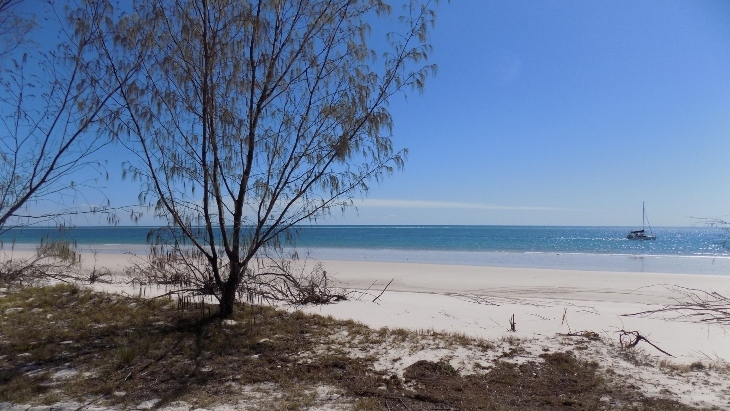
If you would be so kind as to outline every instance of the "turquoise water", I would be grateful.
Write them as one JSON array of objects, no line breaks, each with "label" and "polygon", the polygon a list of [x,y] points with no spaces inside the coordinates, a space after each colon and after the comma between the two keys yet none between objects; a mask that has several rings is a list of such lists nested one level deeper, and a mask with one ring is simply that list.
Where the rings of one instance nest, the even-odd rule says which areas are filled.
[{"label": "turquoise water", "polygon": [[658,239],[654,241],[630,241],[625,238],[631,227],[557,227],[535,226],[322,226],[300,230],[298,244],[316,248],[335,248],[413,250],[466,251],[531,252],[551,252],[609,254],[697,255],[730,255],[730,250],[723,245],[729,233],[719,228],[661,228],[653,230]]},{"label": "turquoise water", "polygon": [[[656,241],[631,241],[624,237],[634,227],[558,227],[536,226],[315,226],[299,228],[294,244],[300,251],[307,250],[313,257],[322,259],[365,260],[527,267],[617,271],[636,271],[730,275],[730,249],[725,245],[730,236],[727,230],[707,227],[654,229]],[[80,246],[122,252],[129,249],[144,250],[148,234],[154,227],[78,227],[62,232],[52,228],[28,228],[13,230],[1,237],[5,248],[19,244],[36,244],[45,237],[71,239]]]},{"label": "turquoise water", "polygon": [[[631,227],[559,227],[537,226],[314,226],[299,228],[295,241],[297,246],[308,248],[335,248],[377,250],[415,250],[517,252],[563,252],[567,253],[706,256],[730,255],[730,248],[724,246],[730,235],[726,230],[717,228],[655,228],[656,241],[629,241],[625,237]],[[152,227],[78,227],[63,231],[53,228],[26,228],[13,230],[0,237],[4,243],[35,244],[45,237],[71,239],[82,245],[145,245]]]}]

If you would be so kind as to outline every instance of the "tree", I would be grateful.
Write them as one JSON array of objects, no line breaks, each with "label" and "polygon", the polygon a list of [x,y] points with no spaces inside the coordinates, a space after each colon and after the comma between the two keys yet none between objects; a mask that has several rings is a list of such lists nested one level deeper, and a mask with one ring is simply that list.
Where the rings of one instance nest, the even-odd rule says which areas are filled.
[{"label": "tree", "polygon": [[[128,27],[115,45],[134,52],[140,47],[148,51],[143,72],[126,85],[120,80],[120,93],[128,111],[115,122],[118,136],[129,135],[128,146],[137,157],[126,164],[125,172],[143,182],[142,202],[154,202],[157,214],[170,221],[168,260],[183,261],[189,270],[173,281],[217,298],[222,317],[232,314],[237,293],[252,294],[258,277],[278,274],[254,264],[257,257],[289,236],[297,224],[322,218],[334,208],[346,208],[354,196],[368,189],[368,183],[403,165],[405,151],[394,150],[391,138],[393,119],[386,107],[393,96],[407,90],[422,91],[425,80],[436,68],[426,63],[430,47],[426,41],[435,16],[430,2],[410,1],[403,5],[403,16],[391,21],[391,7],[382,0],[176,0],[139,0],[134,11],[153,20],[139,19]],[[390,24],[400,28],[376,38],[372,33],[385,31]]]},{"label": "tree", "polygon": [[27,41],[27,35],[35,26],[35,19],[25,16],[20,15],[17,10],[22,0],[0,0],[0,59],[5,59],[17,48]]},{"label": "tree", "polygon": [[[0,199],[0,234],[15,226],[26,224],[30,221],[49,221],[68,213],[105,211],[105,208],[82,211],[66,209],[65,197],[78,194],[78,189],[94,178],[104,177],[100,161],[93,158],[94,153],[111,140],[107,137],[105,120],[120,108],[114,105],[113,97],[139,67],[141,53],[127,57],[126,66],[114,67],[116,76],[112,78],[107,60],[99,58],[97,45],[111,41],[107,36],[114,32],[112,16],[114,10],[106,0],[88,0],[78,9],[67,8],[60,11],[50,4],[48,25],[57,25],[59,32],[59,44],[36,44],[29,39],[34,19],[21,16],[18,11],[21,0],[0,0],[0,61]],[[49,202],[48,210],[28,212],[29,205],[42,206]]]}]

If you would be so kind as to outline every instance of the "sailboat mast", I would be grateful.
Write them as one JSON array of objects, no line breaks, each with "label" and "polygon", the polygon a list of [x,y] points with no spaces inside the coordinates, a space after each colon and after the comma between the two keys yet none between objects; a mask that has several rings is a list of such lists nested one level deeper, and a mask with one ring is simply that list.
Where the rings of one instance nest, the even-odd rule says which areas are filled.
[{"label": "sailboat mast", "polygon": [[642,232],[645,228],[645,208],[644,201],[642,201]]}]

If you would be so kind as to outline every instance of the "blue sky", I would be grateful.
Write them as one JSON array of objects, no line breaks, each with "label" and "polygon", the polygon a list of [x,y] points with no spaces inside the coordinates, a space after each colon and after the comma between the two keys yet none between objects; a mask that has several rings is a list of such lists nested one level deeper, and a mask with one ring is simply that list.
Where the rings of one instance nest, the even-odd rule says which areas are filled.
[{"label": "blue sky", "polygon": [[[438,64],[438,74],[427,83],[424,94],[394,100],[390,107],[395,119],[394,146],[410,149],[405,169],[374,185],[364,201],[343,216],[337,210],[327,224],[511,224],[560,225],[640,225],[643,199],[653,226],[685,226],[697,223],[693,217],[726,218],[730,215],[730,1],[584,1],[456,0],[439,4],[433,37],[432,61]],[[111,162],[110,198],[116,205],[133,201],[134,183],[116,183],[117,166]]]},{"label": "blue sky", "polygon": [[427,85],[425,93],[393,104],[396,146],[409,148],[410,153],[406,168],[372,189],[359,211],[335,220],[352,223],[604,225],[641,225],[641,202],[645,199],[651,223],[656,226],[691,225],[697,221],[690,217],[726,217],[730,214],[730,1],[468,1],[441,3],[432,39],[439,72]]}]

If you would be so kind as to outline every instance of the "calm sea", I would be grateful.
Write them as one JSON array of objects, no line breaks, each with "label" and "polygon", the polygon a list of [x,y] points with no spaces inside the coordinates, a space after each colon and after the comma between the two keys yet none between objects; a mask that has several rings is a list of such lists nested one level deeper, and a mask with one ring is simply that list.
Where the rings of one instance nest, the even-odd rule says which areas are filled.
[{"label": "calm sea", "polygon": [[[364,260],[529,267],[617,271],[636,271],[730,275],[730,241],[730,233],[726,229],[705,227],[687,228],[655,228],[656,241],[632,241],[625,238],[631,227],[564,227],[542,226],[307,226],[299,229],[295,241],[301,255],[305,249],[315,258],[326,259]],[[13,230],[0,238],[7,249],[12,244],[37,244],[42,238],[63,236],[84,247],[111,250],[125,250],[127,245],[140,250],[146,243],[148,234],[154,227],[78,227],[61,233],[57,229],[36,227]]]}]

